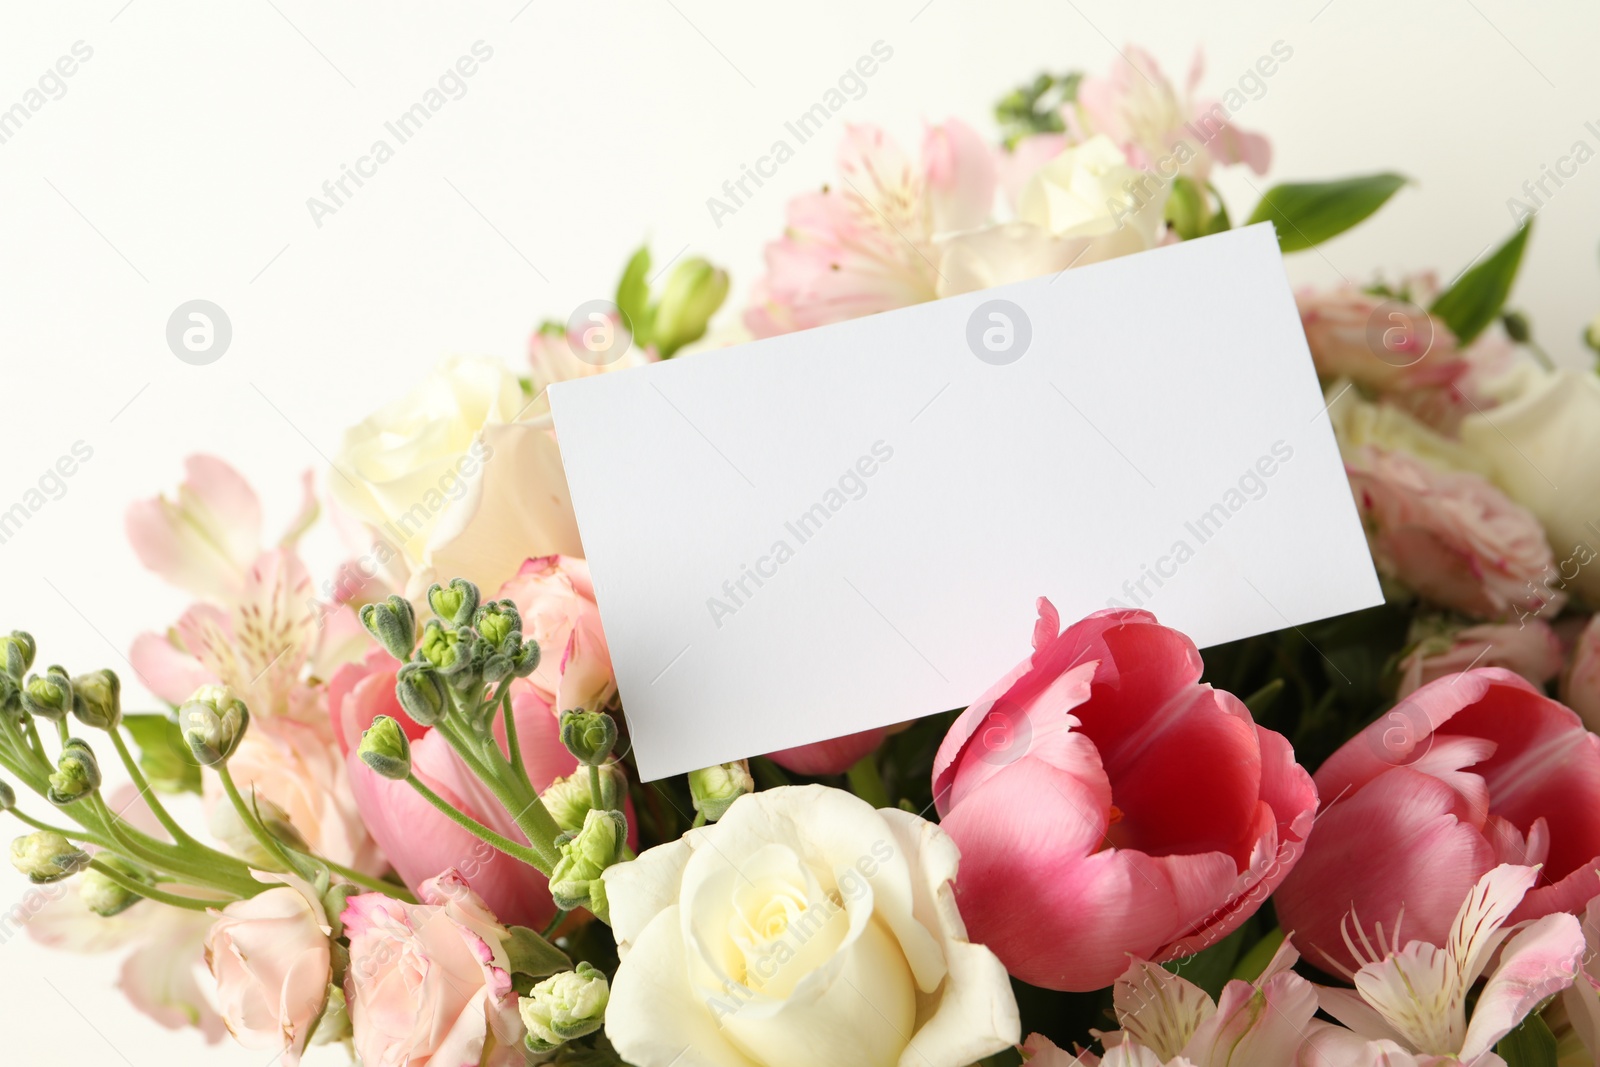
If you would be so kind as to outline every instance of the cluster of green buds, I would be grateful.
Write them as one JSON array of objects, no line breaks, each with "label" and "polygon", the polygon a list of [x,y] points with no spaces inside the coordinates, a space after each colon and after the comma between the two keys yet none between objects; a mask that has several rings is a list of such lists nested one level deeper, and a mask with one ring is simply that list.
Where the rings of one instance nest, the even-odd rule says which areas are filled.
[{"label": "cluster of green buds", "polygon": [[609,997],[609,985],[604,973],[586,962],[580,962],[575,970],[559,972],[535,984],[527,995],[520,998],[518,1008],[526,1030],[525,1044],[529,1052],[537,1054],[547,1053],[566,1042],[593,1033],[602,1026]]},{"label": "cluster of green buds", "polygon": [[688,776],[691,800],[696,812],[708,822],[720,820],[734,802],[742,796],[755,791],[755,784],[746,759],[722,764],[691,772]]},{"label": "cluster of green buds", "polygon": [[207,766],[217,766],[226,762],[236,750],[248,727],[249,713],[247,706],[226,685],[204,685],[197,689],[190,699],[178,708],[177,721],[184,740],[198,761]]},{"label": "cluster of green buds", "polygon": [[549,886],[553,901],[562,910],[586,909],[609,924],[609,910],[603,878],[604,870],[621,860],[626,850],[627,822],[622,811],[592,809],[586,814],[583,826],[575,833],[564,833],[555,840],[560,857],[550,877]]},{"label": "cluster of green buds", "polygon": [[89,796],[99,789],[102,779],[98,762],[88,743],[78,738],[68,738],[63,744],[57,759],[56,770],[48,776],[49,788],[46,799],[59,806],[65,806]]},{"label": "cluster of green buds", "polygon": [[427,602],[435,617],[424,622],[419,633],[412,603],[397,595],[363,607],[359,615],[364,626],[393,657],[404,663],[397,675],[396,694],[407,715],[421,725],[432,726],[455,707],[463,707],[471,719],[478,711],[483,685],[498,685],[514,677],[526,677],[538,667],[540,652],[536,642],[523,638],[521,614],[509,598],[482,604],[477,585],[458,577],[447,584],[434,583],[427,592]]},{"label": "cluster of green buds", "polygon": [[571,775],[555,779],[540,794],[541,800],[562,831],[575,834],[581,829],[589,812],[597,807],[601,810],[620,810],[627,786],[626,774],[619,764],[611,762],[597,768],[599,803],[595,803],[595,790],[587,768],[583,768]]}]

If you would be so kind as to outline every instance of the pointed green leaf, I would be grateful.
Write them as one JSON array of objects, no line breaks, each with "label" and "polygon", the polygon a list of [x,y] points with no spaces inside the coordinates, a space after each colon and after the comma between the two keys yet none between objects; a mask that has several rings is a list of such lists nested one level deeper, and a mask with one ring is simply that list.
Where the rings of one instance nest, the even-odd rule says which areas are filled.
[{"label": "pointed green leaf", "polygon": [[1430,308],[1430,313],[1447,324],[1461,345],[1469,343],[1498,316],[1513,286],[1531,229],[1531,218],[1493,254],[1461,275],[1451,287],[1437,297]]},{"label": "pointed green leaf", "polygon": [[167,714],[125,714],[121,720],[139,752],[138,759],[140,769],[153,789],[167,793],[201,792],[201,773],[177,724]]},{"label": "pointed green leaf", "polygon": [[543,977],[570,969],[573,965],[566,955],[530,927],[510,926],[504,945],[510,968],[512,972],[533,977]]},{"label": "pointed green leaf", "polygon": [[1291,252],[1313,247],[1349,229],[1370,216],[1408,181],[1403,175],[1388,172],[1325,182],[1281,184],[1268,189],[1246,223],[1274,222],[1282,251]]},{"label": "pointed green leaf", "polygon": [[1528,1016],[1526,1020],[1497,1044],[1496,1051],[1506,1062],[1509,1067],[1557,1067],[1557,1043],[1551,1031],[1538,1014]]}]

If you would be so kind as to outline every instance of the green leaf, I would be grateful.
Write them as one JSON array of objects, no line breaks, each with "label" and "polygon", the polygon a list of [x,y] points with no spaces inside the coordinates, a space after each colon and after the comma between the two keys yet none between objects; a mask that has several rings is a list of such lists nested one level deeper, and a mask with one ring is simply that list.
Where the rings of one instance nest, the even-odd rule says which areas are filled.
[{"label": "green leaf", "polygon": [[1275,225],[1282,252],[1291,252],[1313,247],[1351,228],[1371,215],[1408,181],[1400,174],[1386,172],[1376,174],[1318,183],[1285,183],[1270,188],[1252,213],[1246,224],[1270,221]]},{"label": "green leaf", "polygon": [[1165,207],[1165,218],[1183,241],[1203,235],[1208,222],[1208,207],[1204,190],[1192,179],[1180,175],[1173,182]]},{"label": "green leaf", "polygon": [[1202,989],[1215,1000],[1230,977],[1241,949],[1246,927],[1241,927],[1218,942],[1194,955],[1162,964],[1164,968],[1183,977]]},{"label": "green leaf", "polygon": [[626,325],[632,333],[635,344],[642,348],[649,343],[649,295],[648,276],[651,264],[650,248],[646,245],[640,247],[629,260],[618,283],[615,302],[627,320]]},{"label": "green leaf", "polygon": [[1509,1067],[1557,1067],[1557,1043],[1551,1031],[1539,1015],[1534,1014],[1527,1017],[1522,1024],[1505,1036],[1496,1046],[1496,1051],[1506,1062]]},{"label": "green leaf", "polygon": [[1281,677],[1273,679],[1265,684],[1249,697],[1245,698],[1244,703],[1254,717],[1259,717],[1265,709],[1269,708],[1283,691],[1286,685],[1285,680]]},{"label": "green leaf", "polygon": [[154,790],[170,794],[201,791],[201,772],[177,725],[168,715],[143,713],[123,715],[122,724],[131,736],[139,752],[138,761],[141,770]]},{"label": "green leaf", "polygon": [[1262,974],[1285,939],[1285,935],[1281,928],[1274,928],[1240,957],[1232,973],[1232,978],[1249,982],[1253,982]]},{"label": "green leaf", "polygon": [[1503,307],[1513,285],[1531,229],[1531,218],[1493,254],[1461,275],[1451,287],[1436,298],[1428,311],[1449,326],[1460,344],[1466,345],[1494,320]]},{"label": "green leaf", "polygon": [[543,977],[571,969],[572,964],[567,955],[544,939],[539,933],[527,927],[511,926],[504,944],[511,972],[532,977]]}]

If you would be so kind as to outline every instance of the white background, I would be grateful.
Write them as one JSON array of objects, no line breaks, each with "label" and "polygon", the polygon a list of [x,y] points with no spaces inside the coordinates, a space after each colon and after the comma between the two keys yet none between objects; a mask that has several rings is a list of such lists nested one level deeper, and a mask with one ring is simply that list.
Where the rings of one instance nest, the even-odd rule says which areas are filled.
[{"label": "white background", "polygon": [[[1281,38],[1295,54],[1235,119],[1274,140],[1273,180],[1322,178],[1394,168],[1417,180],[1362,229],[1290,260],[1297,281],[1366,280],[1375,271],[1435,267],[1447,278],[1513,229],[1506,201],[1581,140],[1600,148],[1600,69],[1592,62],[1600,12],[1579,2],[1310,0],[1194,3],[819,0],[786,8],[721,0],[636,0],[630,3],[311,3],[306,0],[10,2],[0,14],[0,110],[12,104],[81,39],[95,54],[0,153],[0,511],[14,503],[79,439],[95,450],[62,499],[51,501],[0,549],[0,626],[32,629],[48,662],[116,667],[134,634],[170,624],[184,600],[139,569],[122,536],[127,502],[174,486],[184,453],[211,450],[243,468],[268,500],[272,534],[291,513],[297,473],[335,451],[341,431],[449,352],[489,353],[519,362],[530,327],[610,292],[627,253],[648,238],[661,264],[686,248],[732,268],[739,306],[790,195],[828,179],[842,122],[873,120],[915,147],[924,121],[955,115],[991,133],[990,106],[1001,93],[1042,68],[1108,70],[1126,43],[1143,44],[1179,79],[1197,43],[1207,50],[1207,89],[1219,95]],[[113,960],[49,955],[18,935],[0,942],[0,1016],[8,1062],[29,1064],[75,1057],[143,1066],[198,1059],[198,1039],[165,1033],[130,1010],[112,989]],[[1561,362],[1584,360],[1576,335],[1600,306],[1600,163],[1589,162],[1542,210],[1515,300]],[[867,89],[720,229],[705,205],[879,39],[895,50]],[[480,39],[495,54],[440,113],[339,211],[315,226],[305,204]],[[177,304],[198,297],[218,302],[233,320],[233,346],[212,366],[187,366],[166,348],[164,323]],[[1220,179],[1238,217],[1257,197],[1236,171]],[[268,1055],[223,1045],[213,1062],[266,1067]],[[0,911],[29,891],[10,869],[0,872]],[[333,545],[313,541],[314,563],[332,563]],[[148,707],[130,682],[128,705]]]}]

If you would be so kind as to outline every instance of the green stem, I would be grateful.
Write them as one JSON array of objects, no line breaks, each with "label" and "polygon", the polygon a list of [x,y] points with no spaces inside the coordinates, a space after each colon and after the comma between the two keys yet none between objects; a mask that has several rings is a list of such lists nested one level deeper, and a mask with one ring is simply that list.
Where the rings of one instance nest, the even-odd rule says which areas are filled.
[{"label": "green stem", "polygon": [[604,810],[603,797],[599,765],[588,764],[588,776],[591,799],[591,807],[596,810]]},{"label": "green stem", "polygon": [[175,843],[182,845],[198,844],[170,814],[165,808],[147,781],[121,735],[119,727],[114,726],[107,731],[120,758],[128,772],[132,783],[160,823],[172,837]]},{"label": "green stem", "polygon": [[542,933],[542,937],[547,940],[551,938],[555,931],[570,913],[568,910],[558,910],[549,924]]},{"label": "green stem", "polygon": [[89,867],[126,890],[149,900],[188,910],[204,911],[233,902],[232,900],[202,900],[168,893],[126,877],[120,872],[98,860],[90,860]]},{"label": "green stem", "polygon": [[541,855],[528,846],[521,845],[499,834],[456,809],[419,780],[415,774],[410,774],[406,780],[420,795],[454,822],[474,835],[502,852],[534,867],[548,876],[553,871],[553,864],[548,863]]},{"label": "green stem", "polygon": [[332,873],[336,874],[350,882],[385,894],[408,903],[418,903],[417,899],[406,886],[362,873],[353,869],[321,857],[314,857],[320,862],[327,866]]},{"label": "green stem", "polygon": [[441,719],[445,737],[489,790],[528,839],[533,850],[542,860],[541,870],[548,874],[560,857],[553,843],[561,830],[542,803],[524,774],[515,778],[509,775],[512,765],[502,753],[491,735],[480,749],[454,725]]},{"label": "green stem", "polygon": [[245,897],[253,895],[263,887],[250,875],[248,867],[239,860],[202,846],[176,846],[158,840],[127,824],[105,806],[103,800],[97,796],[93,799],[98,805],[100,828],[114,843],[116,850],[144,864],[176,876],[174,880],[185,881]]},{"label": "green stem", "polygon": [[273,836],[261,823],[251,806],[246,804],[235,783],[226,763],[217,763],[216,769],[228,798],[238,812],[245,825],[270,856],[277,858],[288,869],[310,879],[314,872],[308,871],[303,861]]},{"label": "green stem", "polygon": [[517,728],[514,717],[510,691],[507,687],[499,698],[503,708],[503,715],[509,758],[512,769],[521,781],[527,782],[532,789],[532,784],[525,768],[519,742]]},{"label": "green stem", "polygon": [[107,849],[113,849],[117,847],[104,837],[84,830],[64,828],[52,825],[34,818],[19,809],[12,808],[10,813],[20,821],[36,830],[58,834],[66,838],[82,841]]}]

